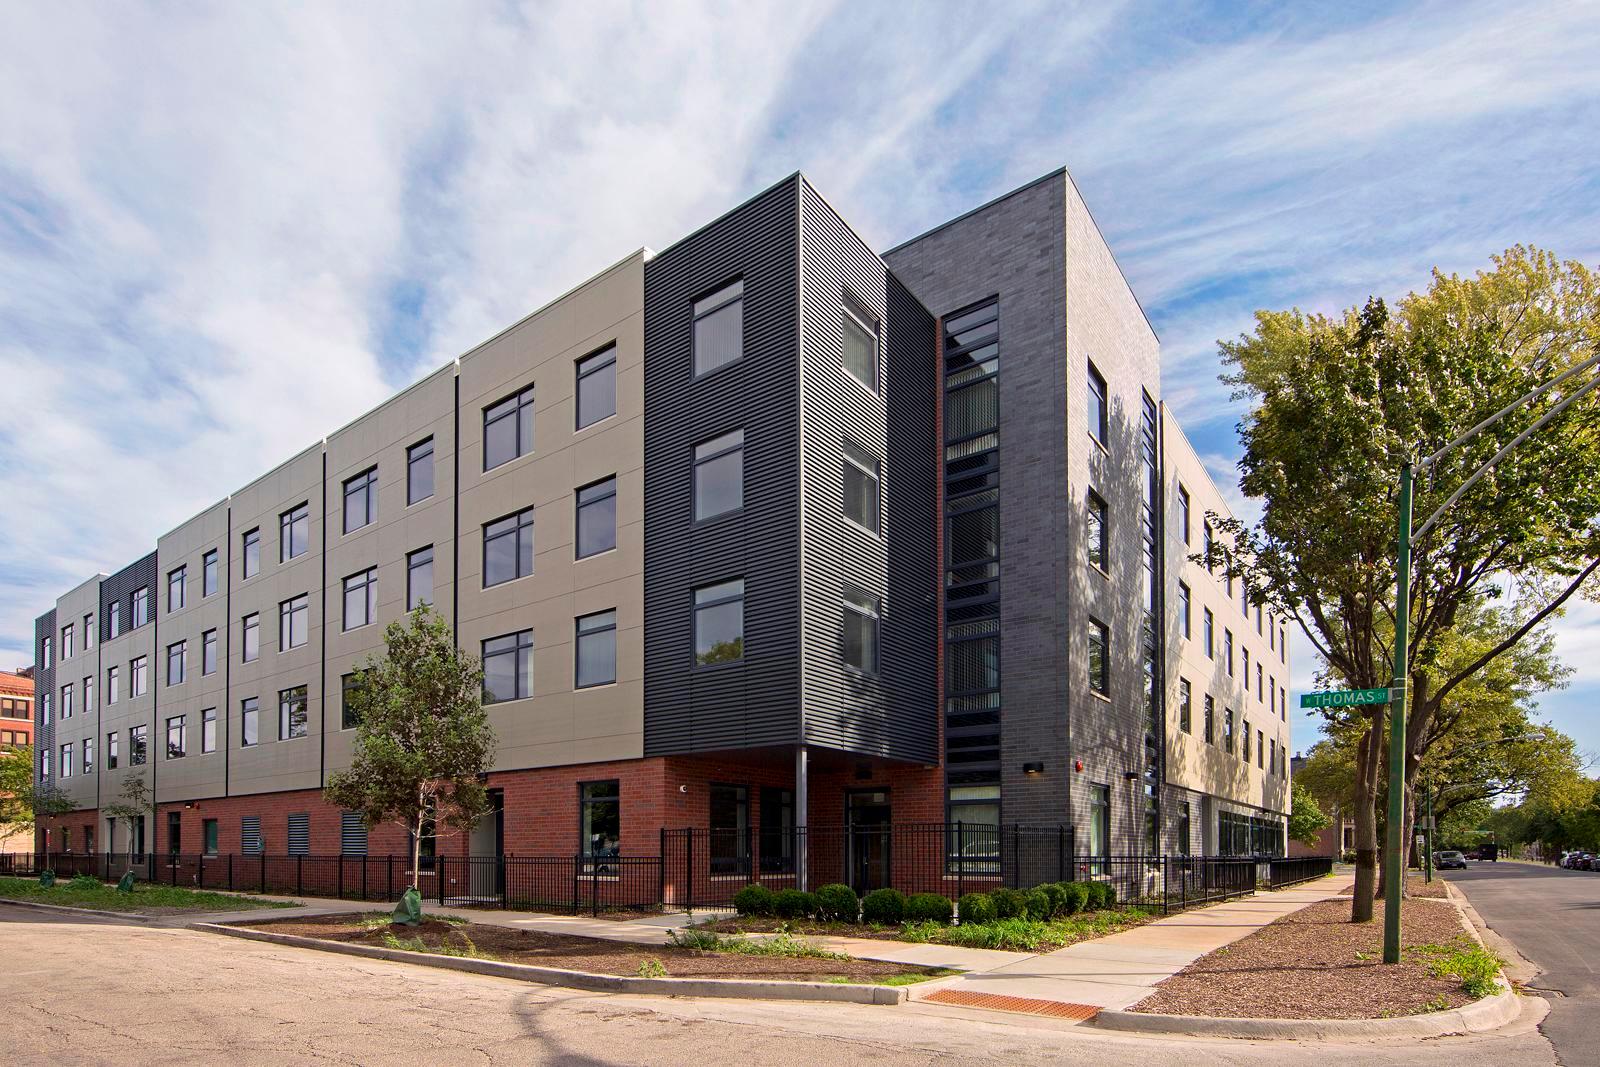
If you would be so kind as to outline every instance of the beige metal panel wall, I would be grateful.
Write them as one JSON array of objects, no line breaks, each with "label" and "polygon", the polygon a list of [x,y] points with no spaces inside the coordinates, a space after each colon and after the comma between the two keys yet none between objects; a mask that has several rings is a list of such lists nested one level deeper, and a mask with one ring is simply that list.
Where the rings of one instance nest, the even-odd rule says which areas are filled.
[{"label": "beige metal panel wall", "polygon": [[[125,780],[134,776],[150,781],[153,761],[156,757],[155,703],[159,685],[156,645],[158,613],[152,598],[151,622],[103,643],[100,649],[100,677],[97,684],[98,717],[100,721],[97,761],[103,769],[99,781],[101,806],[119,800]],[[147,764],[142,766],[133,766],[129,729],[139,724],[148,727]],[[131,662],[141,656],[148,657],[147,691],[141,696],[131,696]],[[106,736],[114,731],[119,739],[119,767],[114,770],[106,769]],[[116,703],[109,702],[108,674],[114,666],[119,674],[119,693]],[[158,590],[151,588],[150,597],[155,598]],[[127,843],[119,839],[118,848]]]},{"label": "beige metal panel wall", "polygon": [[[222,795],[224,790],[226,750],[224,717],[227,713],[228,565],[229,504],[225,499],[157,540],[159,641],[153,685],[159,689],[150,759],[157,763],[156,798],[160,803]],[[187,740],[182,757],[168,754],[167,739],[168,722],[182,716]],[[182,682],[174,685],[169,675],[169,648],[182,641],[185,663]],[[213,708],[218,715],[215,750],[203,751],[203,712]],[[204,554],[214,550],[217,554],[217,586],[211,596],[204,595]],[[168,578],[180,567],[184,569],[184,593],[181,608],[172,609]],[[203,642],[206,633],[214,630],[217,644],[215,670],[204,673]]]},{"label": "beige metal panel wall", "polygon": [[[532,697],[493,706],[490,716],[498,737],[499,769],[639,757],[643,749],[643,253],[634,254],[463,357],[460,363],[460,515],[459,644],[477,654],[484,639],[531,628],[534,632]],[[483,524],[530,506],[535,507],[534,574],[486,590],[482,588]],[[536,389],[534,450],[491,471],[483,471],[483,410],[529,385]],[[616,685],[574,690],[574,619],[583,614],[615,608],[618,614]],[[586,559],[574,560],[575,489],[613,474],[617,479],[617,550]],[[576,360],[613,343],[617,358],[617,414],[580,431],[575,429]]]},{"label": "beige metal panel wall", "polygon": [[[318,787],[320,779],[321,651],[323,560],[322,448],[319,443],[232,496],[233,528],[229,549],[231,557],[232,608],[230,620],[229,793],[240,794]],[[279,692],[301,685],[306,686],[310,727],[304,737],[278,741]],[[279,515],[303,503],[309,505],[310,528],[307,552],[285,562],[280,559]],[[279,649],[279,603],[308,593],[309,633],[304,645],[290,649]],[[259,744],[241,748],[239,725],[242,699],[254,696],[259,700]],[[252,663],[242,662],[240,637],[243,618],[254,612],[260,616],[260,657]],[[243,535],[253,528],[259,528],[261,569],[249,579],[243,578],[242,555]]]},{"label": "beige metal panel wall", "polygon": [[[1268,637],[1270,613],[1263,610],[1261,631],[1257,630],[1254,610],[1246,617],[1237,582],[1231,595],[1220,568],[1214,574],[1188,557],[1203,551],[1206,514],[1232,515],[1176,420],[1164,408],[1163,421],[1167,546],[1166,598],[1170,609],[1167,654],[1168,782],[1212,795],[1247,808],[1287,812],[1287,779],[1273,776],[1257,763],[1255,731],[1277,744],[1280,762],[1287,759],[1291,730],[1279,707],[1290,668],[1277,636]],[[1192,697],[1191,730],[1186,733],[1179,728],[1180,679],[1190,682]],[[1180,581],[1191,591],[1191,632],[1186,639],[1181,633],[1178,613]],[[1216,707],[1215,744],[1204,741],[1204,696],[1211,695]],[[1214,613],[1215,656],[1207,657],[1204,645],[1204,610]],[[1224,714],[1230,708],[1234,713],[1236,735],[1234,753],[1224,751]],[[1184,543],[1179,487],[1190,495],[1190,541]],[[1252,733],[1250,763],[1243,762],[1242,723],[1248,719]],[[1228,672],[1223,642],[1228,631],[1234,638],[1234,674]],[[1258,696],[1255,678],[1258,665],[1269,684]],[[1244,652],[1248,651],[1251,665],[1248,686],[1243,675]],[[1209,844],[1216,827],[1206,826],[1206,839]]]},{"label": "beige metal panel wall", "polygon": [[[348,766],[353,754],[354,731],[341,729],[341,679],[369,656],[382,651],[384,627],[406,614],[407,554],[431,544],[434,551],[432,604],[447,622],[452,618],[454,591],[451,569],[453,534],[455,369],[453,363],[433,374],[327,439],[327,584],[323,592],[324,616],[327,620],[325,681],[327,696],[325,725],[326,767],[328,772]],[[378,470],[377,518],[371,524],[344,534],[343,483],[375,466]],[[348,629],[343,610],[343,578],[375,566],[378,570],[377,614],[373,622]],[[411,504],[407,502],[408,449],[432,437],[434,494]]]},{"label": "beige metal panel wall", "polygon": [[[97,634],[91,626],[90,641],[85,648],[84,615],[97,617],[100,575],[80,585],[56,601],[56,690],[51,700],[55,725],[52,760],[56,771],[56,784],[76,807],[94,807],[97,803],[97,781],[102,741],[96,740],[95,771],[85,776],[82,763],[83,741],[100,735],[99,692]],[[60,749],[63,744],[72,744],[74,773],[70,778],[60,778]],[[71,684],[73,697],[73,715],[63,718],[62,688]],[[73,634],[73,654],[66,656],[61,630],[70,624]],[[85,707],[84,686],[92,678],[96,701],[93,709]]]}]

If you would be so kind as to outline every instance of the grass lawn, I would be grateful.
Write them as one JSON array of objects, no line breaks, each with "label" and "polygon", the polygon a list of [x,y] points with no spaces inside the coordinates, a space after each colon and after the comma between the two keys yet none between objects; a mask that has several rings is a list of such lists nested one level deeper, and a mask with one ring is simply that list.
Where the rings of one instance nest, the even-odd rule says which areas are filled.
[{"label": "grass lawn", "polygon": [[120,893],[113,884],[85,880],[59,879],[52,888],[41,887],[36,878],[0,877],[0,899],[6,899],[111,911],[147,914],[160,914],[187,911],[233,911],[260,908],[282,908],[298,905],[248,896],[136,882],[132,893]]}]

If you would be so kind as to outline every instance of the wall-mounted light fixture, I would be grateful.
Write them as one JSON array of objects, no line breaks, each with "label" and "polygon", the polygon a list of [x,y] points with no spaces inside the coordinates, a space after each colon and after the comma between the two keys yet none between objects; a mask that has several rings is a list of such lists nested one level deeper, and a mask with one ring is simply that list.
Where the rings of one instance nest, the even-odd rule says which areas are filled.
[{"label": "wall-mounted light fixture", "polygon": [[1138,782],[1142,776],[1140,772],[1136,771],[1126,771],[1123,777],[1130,782]]},{"label": "wall-mounted light fixture", "polygon": [[1024,774],[1031,777],[1042,775],[1044,771],[1044,764],[1040,761],[1032,761],[1023,763],[1023,770]]}]

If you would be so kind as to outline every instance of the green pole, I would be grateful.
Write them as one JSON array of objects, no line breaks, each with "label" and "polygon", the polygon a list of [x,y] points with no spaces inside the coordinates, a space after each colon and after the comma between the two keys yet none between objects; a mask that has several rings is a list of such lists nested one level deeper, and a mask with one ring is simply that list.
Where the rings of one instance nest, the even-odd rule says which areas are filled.
[{"label": "green pole", "polygon": [[1394,664],[1390,710],[1390,747],[1387,832],[1387,878],[1385,890],[1384,964],[1400,963],[1402,891],[1406,872],[1402,843],[1405,832],[1403,790],[1405,751],[1406,688],[1408,675],[1408,624],[1410,589],[1413,467],[1409,458],[1401,467],[1399,501]]},{"label": "green pole", "polygon": [[1433,855],[1435,839],[1435,827],[1433,813],[1433,797],[1432,770],[1428,775],[1426,787],[1427,809],[1426,849],[1425,862],[1425,882],[1431,884],[1434,867],[1433,860]]}]

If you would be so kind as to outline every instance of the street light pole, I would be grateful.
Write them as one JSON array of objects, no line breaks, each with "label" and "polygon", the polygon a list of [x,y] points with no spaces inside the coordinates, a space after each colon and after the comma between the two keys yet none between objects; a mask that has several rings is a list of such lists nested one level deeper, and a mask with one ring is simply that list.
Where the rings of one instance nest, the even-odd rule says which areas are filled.
[{"label": "street light pole", "polygon": [[1413,462],[1408,456],[1401,468],[1398,518],[1395,633],[1393,660],[1394,668],[1390,696],[1390,748],[1387,827],[1386,842],[1388,876],[1385,885],[1385,928],[1383,960],[1386,965],[1400,962],[1402,888],[1406,872],[1403,861],[1404,805],[1405,718],[1408,674],[1408,627],[1411,561],[1411,528],[1413,493]]}]

